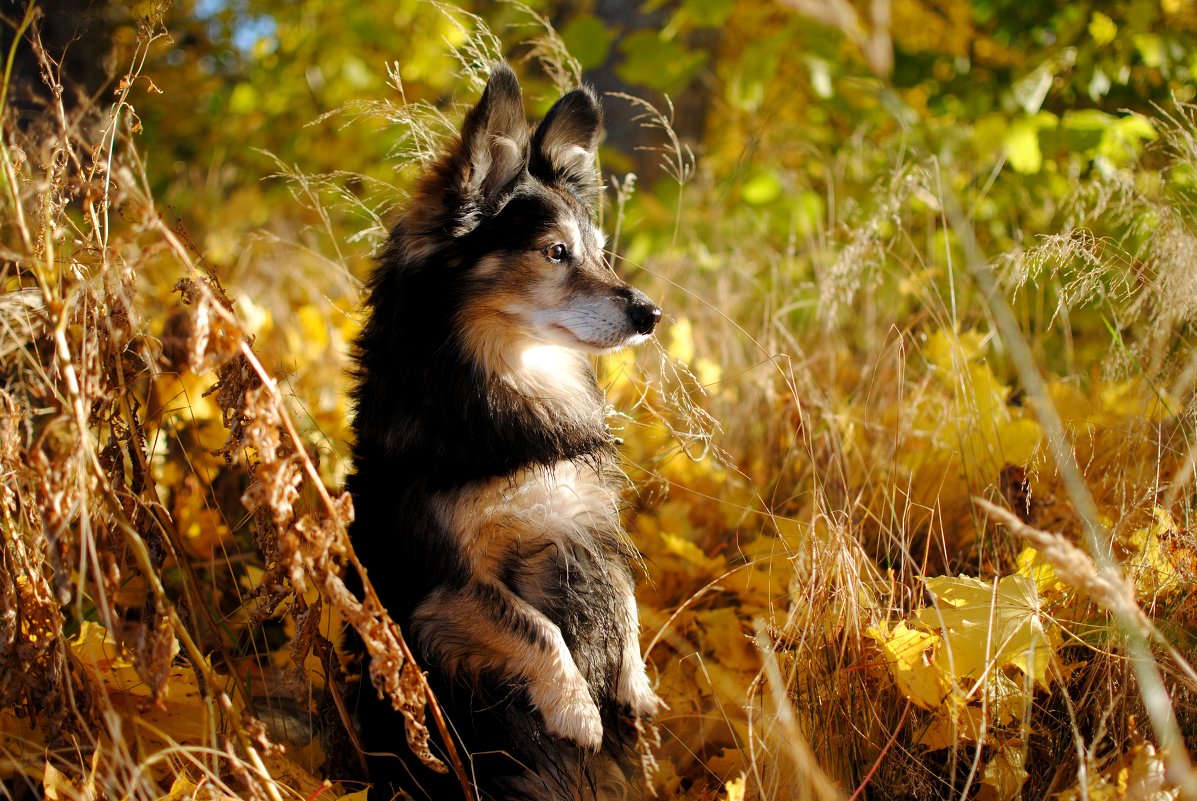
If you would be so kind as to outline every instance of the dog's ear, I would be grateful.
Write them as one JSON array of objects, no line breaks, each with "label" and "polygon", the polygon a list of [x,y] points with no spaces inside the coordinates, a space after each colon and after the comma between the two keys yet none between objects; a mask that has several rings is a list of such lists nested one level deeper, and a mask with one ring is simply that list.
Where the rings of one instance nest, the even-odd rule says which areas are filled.
[{"label": "dog's ear", "polygon": [[458,202],[458,223],[454,230],[456,236],[464,235],[476,227],[482,216],[495,213],[501,206],[510,187],[526,169],[529,129],[525,116],[519,83],[512,69],[504,63],[497,63],[493,68],[481,99],[466,115],[461,132],[460,147],[454,158],[451,179]]},{"label": "dog's ear", "polygon": [[594,91],[587,86],[568,93],[554,104],[534,133],[529,164],[530,173],[542,181],[564,185],[591,204],[597,199],[599,188],[595,159],[598,142],[602,131],[602,110]]}]

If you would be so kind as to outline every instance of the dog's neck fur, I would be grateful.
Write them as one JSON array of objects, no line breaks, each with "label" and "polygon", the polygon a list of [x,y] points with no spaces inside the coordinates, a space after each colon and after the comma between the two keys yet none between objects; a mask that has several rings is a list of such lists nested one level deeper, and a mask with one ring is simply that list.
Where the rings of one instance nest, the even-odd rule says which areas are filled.
[{"label": "dog's neck fur", "polygon": [[[502,311],[479,320],[463,320],[458,327],[474,369],[488,381],[501,381],[518,395],[534,401],[555,419],[592,415],[595,401],[595,376],[586,356],[578,350],[518,335],[501,322]],[[550,420],[545,423],[551,427],[557,424]]]},{"label": "dog's neck fur", "polygon": [[[437,486],[513,474],[524,468],[578,459],[604,460],[614,452],[613,439],[606,425],[604,398],[585,356],[565,349],[537,350],[534,343],[512,343],[509,351],[485,368],[467,343],[460,342],[454,321],[456,298],[445,294],[433,271],[457,267],[403,260],[403,225],[395,230],[369,288],[369,315],[358,341],[358,383],[355,391],[358,470],[365,468],[364,461],[382,460],[378,467]],[[538,364],[538,357],[554,360],[556,364]]]}]

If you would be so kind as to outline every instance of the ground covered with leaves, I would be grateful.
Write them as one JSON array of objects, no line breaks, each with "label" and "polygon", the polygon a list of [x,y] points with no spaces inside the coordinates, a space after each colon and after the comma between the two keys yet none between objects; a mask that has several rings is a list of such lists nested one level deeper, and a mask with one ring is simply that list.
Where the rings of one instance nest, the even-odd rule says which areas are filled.
[{"label": "ground covered with leaves", "polygon": [[[1189,104],[1197,61],[1197,11],[1190,2],[1034,5],[987,1],[665,3],[617,26],[588,4],[487,9],[484,18],[450,5],[252,2],[113,5],[97,17],[106,58],[84,82],[53,43],[54,9],[30,3],[7,27],[0,180],[0,793],[9,798],[108,799],[260,798],[332,801],[364,791],[344,687],[362,680],[391,697],[405,722],[395,744],[464,777],[470,755],[428,753],[429,731],[445,725],[399,632],[369,589],[359,601],[343,583],[360,566],[346,540],[347,349],[357,329],[361,281],[407,187],[454,129],[496,58],[516,60],[537,112],[583,78],[623,82],[604,98],[611,117],[603,217],[614,267],[664,306],[667,318],[652,343],[599,361],[631,481],[625,520],[644,561],[640,597],[644,651],[665,709],[644,764],[657,797],[699,799],[1197,799],[1197,592],[1197,439],[1197,115]],[[378,669],[363,678],[338,646],[344,625],[359,632]]]}]

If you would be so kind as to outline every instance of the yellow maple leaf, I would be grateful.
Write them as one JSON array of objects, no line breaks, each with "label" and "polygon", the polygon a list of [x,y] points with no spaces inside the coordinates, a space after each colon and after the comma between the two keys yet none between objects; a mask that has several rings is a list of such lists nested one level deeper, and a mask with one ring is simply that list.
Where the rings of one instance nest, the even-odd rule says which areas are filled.
[{"label": "yellow maple leaf", "polygon": [[1137,377],[1124,381],[1101,384],[1097,390],[1103,416],[1113,421],[1121,419],[1145,417],[1152,420],[1164,419],[1171,416],[1169,411],[1175,404],[1162,392],[1141,378]]},{"label": "yellow maple leaf", "polygon": [[1018,568],[1017,573],[1031,578],[1035,583],[1038,590],[1041,594],[1046,591],[1059,591],[1063,589],[1063,585],[1056,575],[1054,567],[1034,548],[1026,547],[1016,557]]},{"label": "yellow maple leaf", "polygon": [[950,373],[962,365],[979,358],[984,344],[984,336],[978,331],[966,331],[958,335],[954,332],[947,329],[938,329],[929,336],[924,351],[929,361],[940,370]]},{"label": "yellow maple leaf", "polygon": [[1171,532],[1175,532],[1177,527],[1170,513],[1158,505],[1154,510],[1155,519],[1152,525],[1134,532],[1129,537],[1130,544],[1137,550],[1135,581],[1138,590],[1145,595],[1152,595],[1165,599],[1175,594],[1184,583],[1161,540]]},{"label": "yellow maple leaf", "polygon": [[1164,762],[1157,754],[1154,746],[1150,743],[1144,743],[1133,748],[1129,754],[1130,764],[1118,770],[1116,777],[1120,797],[1130,799],[1142,799],[1146,801],[1169,801],[1180,795],[1168,783]]},{"label": "yellow maple leaf", "polygon": [[1030,462],[1043,439],[1043,430],[1037,421],[1025,418],[1019,418],[999,423],[996,428],[996,448],[1002,460],[1010,464],[1024,465]]},{"label": "yellow maple leaf", "polygon": [[712,392],[718,389],[718,385],[722,379],[723,372],[721,367],[713,361],[704,357],[699,357],[694,364],[694,368],[698,381],[706,391]]},{"label": "yellow maple leaf", "polygon": [[1021,669],[1043,687],[1048,688],[1048,668],[1061,638],[1055,626],[1043,613],[1035,581],[1026,575],[1014,574],[994,583],[966,576],[929,578],[924,581],[928,589],[935,597],[938,604],[918,612],[918,621],[928,628],[942,630],[946,646],[940,651],[940,661],[945,670],[960,678],[979,678],[992,664],[998,667],[1012,665]]},{"label": "yellow maple leaf", "polygon": [[212,398],[204,395],[215,379],[209,372],[199,376],[189,372],[183,373],[160,373],[156,379],[156,391],[165,411],[179,415],[182,420],[189,422],[216,420],[220,420],[220,412]]},{"label": "yellow maple leaf", "polygon": [[981,740],[983,732],[994,725],[1001,725],[1023,717],[1030,702],[1029,691],[1002,672],[994,672],[986,682],[984,690],[985,706],[980,706],[975,699],[973,703],[957,703],[941,706],[927,727],[918,738],[918,743],[930,750],[936,750],[956,745],[960,741],[976,742]]},{"label": "yellow maple leaf", "polygon": [[1077,801],[1081,799],[1088,799],[1088,801],[1119,801],[1124,797],[1118,793],[1116,788],[1099,775],[1095,775],[1089,780],[1086,787],[1082,790],[1079,784],[1075,787],[1056,796],[1059,801]]},{"label": "yellow maple leaf", "polygon": [[185,773],[180,773],[175,776],[167,795],[161,797],[160,801],[187,801],[196,797],[197,785],[189,779]]},{"label": "yellow maple leaf", "polygon": [[302,333],[308,351],[318,353],[323,351],[329,345],[329,323],[321,309],[314,305],[308,304],[299,308],[296,312],[296,316],[300,323]]},{"label": "yellow maple leaf", "polygon": [[347,311],[341,309],[339,305],[336,310],[343,315],[342,320],[337,329],[343,342],[352,342],[357,336],[362,326],[363,316],[361,310]]},{"label": "yellow maple leaf", "polygon": [[[211,735],[213,724],[208,696],[213,691],[226,691],[227,685],[208,688],[207,692],[201,691],[194,668],[179,663],[170,667],[159,703],[150,704],[151,690],[133,666],[132,654],[120,645],[106,628],[94,622],[82,621],[78,635],[69,641],[71,651],[81,666],[104,691],[111,705],[128,723],[123,730],[126,747],[143,757],[182,745],[197,745],[205,743]],[[168,761],[160,760],[153,763],[152,773],[163,774],[170,770]],[[233,714],[240,714],[242,703],[239,695],[233,694]]]},{"label": "yellow maple leaf", "polygon": [[632,377],[636,370],[634,357],[627,350],[610,353],[600,357],[600,368],[599,372],[608,396],[620,398],[633,387]]},{"label": "yellow maple leaf", "polygon": [[87,785],[79,786],[66,775],[53,766],[50,761],[46,761],[42,783],[45,800],[50,801],[91,801],[96,798],[94,788]]},{"label": "yellow maple leaf", "polygon": [[660,537],[666,551],[679,557],[687,563],[704,571],[714,572],[722,569],[725,563],[722,559],[710,557],[706,554],[696,545],[682,536],[666,532],[661,532]]},{"label": "yellow maple leaf", "polygon": [[998,671],[992,674],[984,689],[986,703],[991,720],[1000,724],[1022,719],[1026,712],[1030,702],[1030,689],[1022,683],[1015,681],[1003,672]]},{"label": "yellow maple leaf", "polygon": [[755,672],[760,669],[761,659],[753,642],[746,634],[743,622],[736,609],[728,606],[696,613],[695,620],[699,627],[699,638],[704,651],[715,655],[720,666],[735,671]]},{"label": "yellow maple leaf", "polygon": [[[940,456],[953,455],[962,460],[966,471],[979,477],[989,476],[1006,464],[1026,465],[1031,462],[1043,442],[1043,432],[1039,423],[1008,403],[1009,387],[1001,381],[984,359],[985,334],[975,331],[956,332],[949,329],[941,329],[930,334],[924,351],[939,391],[931,391],[917,400],[915,429],[926,432],[928,442]],[[919,468],[938,474],[942,469],[926,461],[928,454],[918,455],[916,450],[910,454]]]},{"label": "yellow maple leaf", "polygon": [[1001,745],[993,756],[986,764],[982,779],[982,789],[978,796],[980,801],[994,800],[999,801],[1011,801],[1021,795],[1022,788],[1028,776],[1025,766],[1026,760],[1026,746],[1020,741],[1011,741]]},{"label": "yellow maple leaf", "polygon": [[1084,797],[1093,801],[1123,801],[1131,799],[1138,801],[1174,801],[1178,796],[1178,791],[1168,783],[1164,764],[1151,743],[1144,743],[1133,747],[1101,772],[1094,766],[1085,774],[1087,778],[1084,787],[1079,783],[1056,797],[1062,801],[1078,801]]},{"label": "yellow maple leaf", "polygon": [[293,754],[279,751],[260,755],[266,771],[277,785],[292,791],[294,799],[303,798],[309,801],[329,801],[357,797],[364,801],[366,790],[355,793],[338,795],[339,787],[335,788],[312,774],[293,758]]},{"label": "yellow maple leaf", "polygon": [[[133,665],[131,655],[119,646],[109,631],[104,626],[84,619],[80,624],[79,633],[69,641],[71,650],[84,668],[96,681],[117,692],[144,695],[148,695],[149,690]],[[174,644],[174,653],[178,651],[177,640]]]},{"label": "yellow maple leaf", "polygon": [[932,710],[940,708],[953,689],[953,683],[935,661],[935,652],[943,642],[937,634],[909,628],[902,620],[890,631],[875,627],[867,630],[865,634],[877,642],[887,659],[889,669],[900,691],[911,701],[922,708]]},{"label": "yellow maple leaf", "polygon": [[12,709],[0,710],[0,781],[6,782],[19,774],[34,782],[43,777],[44,771],[43,758],[46,734],[43,726],[31,726],[29,717],[18,717]]},{"label": "yellow maple leaf", "polygon": [[983,710],[976,706],[952,704],[940,707],[925,730],[918,736],[917,743],[932,751],[954,746],[961,740],[975,742],[980,738],[985,718]]}]

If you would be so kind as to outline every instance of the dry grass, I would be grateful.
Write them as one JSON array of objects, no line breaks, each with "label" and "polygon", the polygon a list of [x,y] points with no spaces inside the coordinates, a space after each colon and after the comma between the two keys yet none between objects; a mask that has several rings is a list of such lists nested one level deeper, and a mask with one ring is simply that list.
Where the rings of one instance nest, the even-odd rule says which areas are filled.
[{"label": "dry grass", "polygon": [[[406,723],[408,745],[439,769],[448,770],[427,750],[427,685],[347,545],[344,527],[353,514],[348,496],[329,493],[277,381],[263,366],[229,297],[181,233],[167,225],[153,203],[131,134],[139,123],[126,98],[150,49],[164,34],[147,22],[114,107],[103,118],[88,104],[72,114],[59,102],[38,125],[23,128],[6,119],[3,149],[5,223],[20,239],[5,255],[3,315],[4,492],[3,627],[6,795],[42,784],[59,797],[159,797],[173,784],[189,794],[263,798],[314,797],[332,788],[314,777],[312,754],[285,754],[272,740],[310,741],[314,729],[351,761],[349,715],[339,702],[346,676],[331,641],[338,621],[355,626],[378,666],[369,679],[391,697]],[[294,628],[285,663],[275,667],[259,639],[265,624],[285,613]],[[360,603],[340,579],[346,569],[361,571],[368,590]],[[30,8],[31,44],[49,76],[56,68],[36,38],[36,10]],[[211,439],[222,422],[223,442]],[[434,707],[428,717],[444,726]]]}]

